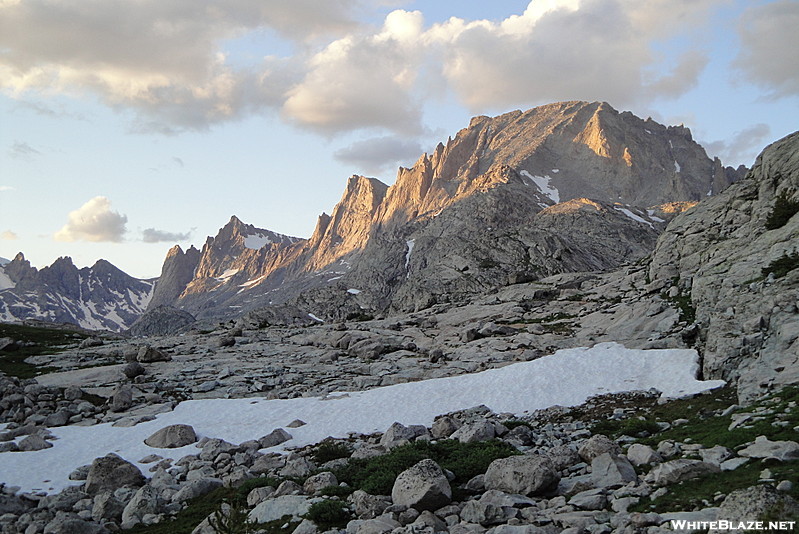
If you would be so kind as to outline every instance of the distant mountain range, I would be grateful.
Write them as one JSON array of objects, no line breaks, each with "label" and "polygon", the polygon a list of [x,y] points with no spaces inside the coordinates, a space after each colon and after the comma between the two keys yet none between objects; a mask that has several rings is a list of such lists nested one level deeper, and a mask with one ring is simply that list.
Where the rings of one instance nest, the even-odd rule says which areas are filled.
[{"label": "distant mountain range", "polygon": [[33,318],[76,323],[89,328],[125,330],[146,310],[165,305],[182,309],[201,319],[218,320],[269,306],[326,320],[421,309],[439,303],[458,302],[501,286],[562,272],[607,270],[650,254],[667,221],[694,203],[718,193],[745,175],[747,169],[726,167],[717,159],[710,159],[685,126],[668,126],[624,112],[620,113],[605,103],[563,102],[494,117],[475,117],[470,125],[407,168],[400,168],[395,182],[391,187],[373,178],[352,176],[332,214],[322,214],[310,239],[289,237],[243,223],[235,216],[200,249],[170,249],[158,281],[133,279],[102,260],[90,268],[77,270],[67,257],[38,272],[20,255],[0,269],[0,320],[9,321]]}]

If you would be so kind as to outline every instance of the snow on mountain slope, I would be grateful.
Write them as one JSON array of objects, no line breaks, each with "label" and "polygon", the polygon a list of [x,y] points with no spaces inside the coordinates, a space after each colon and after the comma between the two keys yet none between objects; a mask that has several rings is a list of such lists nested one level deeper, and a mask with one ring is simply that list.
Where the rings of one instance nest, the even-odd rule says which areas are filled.
[{"label": "snow on mountain slope", "polygon": [[[666,397],[679,397],[722,386],[724,381],[699,381],[695,378],[698,367],[698,356],[694,350],[631,350],[613,342],[592,347],[561,350],[550,356],[479,373],[389,386],[360,392],[334,393],[322,398],[304,398],[269,400],[252,398],[196,400],[181,403],[171,412],[159,415],[155,420],[128,427],[115,427],[110,424],[56,427],[50,430],[57,437],[52,448],[33,452],[0,454],[0,471],[7,486],[20,486],[22,491],[55,492],[71,484],[67,476],[77,467],[91,463],[97,457],[113,452],[134,463],[152,453],[175,459],[198,452],[193,445],[175,449],[152,449],[142,441],[162,427],[179,423],[192,425],[199,436],[219,438],[235,443],[257,438],[296,419],[306,421],[306,426],[290,429],[293,439],[280,446],[284,449],[316,443],[327,437],[346,437],[350,432],[365,433],[384,431],[393,423],[431,425],[437,415],[484,404],[496,412],[522,413],[557,405],[578,405],[593,395],[656,388]],[[143,473],[148,473],[148,465],[138,463]]]}]

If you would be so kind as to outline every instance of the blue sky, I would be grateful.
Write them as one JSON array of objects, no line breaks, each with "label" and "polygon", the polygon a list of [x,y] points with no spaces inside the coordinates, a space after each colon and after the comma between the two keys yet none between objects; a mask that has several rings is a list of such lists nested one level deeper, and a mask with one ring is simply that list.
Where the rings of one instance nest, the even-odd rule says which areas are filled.
[{"label": "blue sky", "polygon": [[175,244],[199,246],[234,214],[256,226],[308,238],[320,213],[332,210],[351,174],[365,174],[392,183],[399,165],[410,166],[421,154],[464,127],[475,114],[492,115],[562,100],[605,100],[615,107],[668,124],[685,123],[708,151],[728,165],[747,164],[767,144],[799,128],[799,3],[794,0],[587,0],[480,1],[466,0],[0,0],[0,257],[12,258],[20,250],[39,268],[66,254],[83,267],[103,257],[137,278],[157,276],[166,251]]}]

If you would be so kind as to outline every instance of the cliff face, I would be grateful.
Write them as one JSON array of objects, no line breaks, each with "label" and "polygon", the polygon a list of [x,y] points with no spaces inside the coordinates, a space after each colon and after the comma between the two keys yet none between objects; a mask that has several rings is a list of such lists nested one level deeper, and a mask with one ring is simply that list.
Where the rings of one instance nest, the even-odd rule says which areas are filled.
[{"label": "cliff face", "polygon": [[[353,175],[331,215],[322,214],[310,240],[287,238],[270,239],[270,245],[255,249],[247,246],[246,239],[266,233],[234,218],[204,245],[192,277],[175,301],[156,293],[156,303],[181,306],[201,317],[277,303],[295,302],[300,294],[310,291],[301,301],[314,303],[316,315],[334,316],[358,312],[362,307],[375,311],[414,309],[435,302],[456,300],[517,280],[566,271],[612,268],[648,254],[676,202],[695,202],[724,189],[742,173],[710,160],[685,127],[668,127],[618,111],[603,103],[565,102],[493,117],[477,117],[454,137],[419,158],[413,167],[400,169],[395,183],[390,187],[375,179]],[[172,281],[163,294],[177,295]]]},{"label": "cliff face", "polygon": [[721,378],[738,383],[740,395],[744,398],[757,396],[775,385],[799,382],[799,216],[791,216],[799,207],[799,131],[767,147],[757,159],[751,173],[719,195],[702,203],[674,219],[659,240],[653,256],[650,273],[653,282],[695,310],[704,358],[703,369],[706,377]]}]

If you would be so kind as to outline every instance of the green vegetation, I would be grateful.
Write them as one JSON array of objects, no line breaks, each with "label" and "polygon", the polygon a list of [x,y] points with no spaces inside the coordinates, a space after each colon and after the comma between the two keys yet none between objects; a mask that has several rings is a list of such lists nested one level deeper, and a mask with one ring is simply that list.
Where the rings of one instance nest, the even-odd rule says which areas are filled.
[{"label": "green vegetation", "polygon": [[773,230],[783,227],[799,210],[799,201],[792,200],[786,191],[776,197],[775,204],[771,212],[768,216],[766,220],[765,226],[767,230]]},{"label": "green vegetation", "polygon": [[312,521],[319,527],[320,531],[325,531],[334,528],[344,528],[352,516],[351,512],[345,503],[339,500],[326,499],[311,505],[307,513],[304,517]]},{"label": "green vegetation", "polygon": [[344,458],[348,458],[352,452],[350,448],[345,443],[332,441],[328,439],[319,444],[315,449],[313,453],[313,458],[315,462],[320,464],[337,459]]},{"label": "green vegetation", "polygon": [[617,438],[624,435],[634,437],[647,437],[660,431],[661,429],[657,422],[651,419],[634,417],[625,419],[615,420],[610,419],[599,421],[591,427],[592,434],[602,434],[610,437]]},{"label": "green vegetation", "polygon": [[789,254],[785,254],[781,257],[773,261],[766,267],[761,270],[764,277],[772,273],[774,274],[775,278],[780,278],[785,276],[789,272],[795,269],[799,268],[799,252],[794,252]]},{"label": "green vegetation", "polygon": [[39,367],[23,362],[28,357],[47,354],[55,354],[76,345],[88,335],[67,329],[26,326],[27,325],[0,324],[0,337],[7,337],[29,346],[23,346],[11,351],[0,351],[0,371],[8,375],[25,379],[34,377],[44,373],[55,371],[55,368],[47,367]]},{"label": "green vegetation", "polygon": [[[736,400],[732,388],[723,388],[689,399],[682,399],[652,408],[652,416],[660,420],[672,421],[678,418],[686,418],[688,422],[640,441],[653,446],[663,439],[699,443],[709,448],[718,445],[734,450],[762,435],[773,441],[796,440],[795,426],[799,425],[799,386],[791,386],[746,408],[735,411],[738,416],[749,414],[751,418],[730,431],[733,419],[731,415],[722,416],[718,411]],[[732,471],[727,471],[669,486],[669,493],[653,501],[643,500],[631,511],[653,511],[660,512],[697,509],[713,503],[714,496],[720,489],[726,493],[758,484],[762,470],[768,468],[775,480],[789,480],[795,485],[790,494],[795,498],[799,497],[799,461],[779,463],[767,463],[757,460],[751,460],[746,464]]]},{"label": "green vegetation", "polygon": [[345,482],[354,489],[360,489],[374,495],[390,495],[395,479],[400,473],[424,459],[430,458],[437,462],[442,468],[451,471],[455,476],[455,483],[464,483],[478,474],[484,473],[490,463],[496,459],[507,457],[519,453],[511,446],[498,440],[474,443],[461,443],[455,440],[443,440],[436,443],[417,441],[394,449],[388,454],[368,459],[353,459],[345,466],[334,470],[337,480]]},{"label": "green vegetation", "polygon": [[223,502],[235,499],[235,490],[231,488],[220,488],[198,498],[190,500],[187,507],[177,513],[175,517],[170,520],[148,526],[139,525],[125,532],[128,534],[190,534],[205,518],[219,510]]},{"label": "green vegetation", "polygon": [[[668,295],[668,291],[664,291],[661,295],[662,299],[667,301],[677,308],[679,312],[680,320],[690,324],[696,321],[696,310],[691,300],[690,292],[681,291],[678,295],[671,297]],[[672,282],[673,287],[679,287],[679,278],[675,277]]]},{"label": "green vegetation", "polygon": [[227,512],[223,511],[222,507],[215,511],[209,519],[209,524],[217,534],[251,534],[258,530],[257,523],[249,520],[248,515],[248,510],[244,504],[239,500],[232,503],[228,503]]}]

